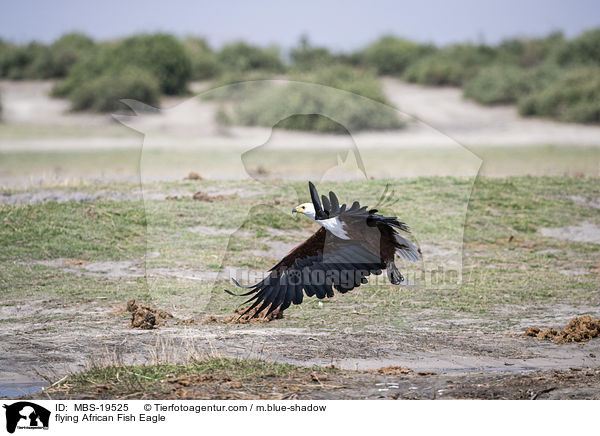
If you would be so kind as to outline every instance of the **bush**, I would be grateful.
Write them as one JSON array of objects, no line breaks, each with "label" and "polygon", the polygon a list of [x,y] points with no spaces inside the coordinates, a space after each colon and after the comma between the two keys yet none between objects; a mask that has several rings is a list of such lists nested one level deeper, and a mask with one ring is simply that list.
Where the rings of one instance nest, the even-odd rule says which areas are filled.
[{"label": "bush", "polygon": [[127,98],[137,100],[152,105],[158,104],[160,93],[160,88],[157,79],[150,73],[137,67],[128,66],[121,70],[109,70],[97,76],[90,81],[74,89],[70,96],[73,110],[89,110],[103,112],[115,111],[122,105],[118,100]]},{"label": "bush", "polygon": [[86,36],[74,33],[65,35],[50,46],[34,42],[24,45],[0,44],[0,76],[13,80],[36,79],[45,79],[65,76],[72,65],[94,47],[94,42]]},{"label": "bush", "polygon": [[[53,96],[68,97],[71,101],[73,110],[91,109],[97,111],[113,111],[118,105],[114,102],[120,98],[138,99],[149,104],[157,103],[159,93],[176,94],[184,92],[191,74],[191,64],[183,45],[170,35],[155,34],[133,36],[117,42],[99,44],[85,56],[76,62],[70,70],[66,79],[56,84],[52,91]],[[136,83],[140,86],[140,91],[135,90]],[[136,78],[134,72],[141,73],[139,78]],[[101,86],[106,86],[105,92],[101,91]],[[122,96],[117,94],[123,92]]]},{"label": "bush", "polygon": [[339,120],[344,120],[345,127],[351,130],[375,130],[399,128],[403,126],[392,109],[373,104],[368,104],[356,98],[351,98],[335,93],[313,88],[305,89],[293,85],[273,86],[261,94],[254,100],[245,100],[239,107],[236,113],[236,119],[240,124],[252,126],[256,125],[272,127],[272,123],[280,113],[309,114],[305,116],[293,116],[279,123],[279,127],[294,130],[305,130],[319,132],[342,133],[335,123],[320,115],[335,114]]},{"label": "bush", "polygon": [[280,73],[284,71],[284,66],[279,55],[279,51],[276,47],[272,47],[264,49],[241,41],[225,45],[218,54],[218,61],[221,63],[224,70],[229,73],[238,72],[247,72],[255,70],[260,70],[273,73]]},{"label": "bush", "polygon": [[127,65],[136,66],[151,73],[157,78],[162,92],[166,94],[180,94],[186,90],[187,83],[191,77],[192,70],[191,63],[183,46],[177,39],[169,34],[157,34],[137,35],[124,39],[114,47],[112,54],[112,64],[122,67]]},{"label": "bush", "polygon": [[318,68],[322,68],[334,61],[334,57],[326,48],[320,47],[311,47],[307,38],[303,37],[300,41],[297,47],[293,48],[290,54],[292,62],[292,68],[297,71],[303,71],[312,70]]},{"label": "bush", "polygon": [[519,111],[523,116],[534,115],[549,117],[568,122],[578,122],[600,124],[600,67],[579,67],[568,71],[563,74],[549,86],[539,90],[524,98],[519,103]]},{"label": "bush", "polygon": [[162,92],[166,94],[176,94],[184,92],[191,74],[191,64],[182,44],[170,35],[155,34],[134,36],[115,43],[105,43],[99,45],[86,56],[80,59],[70,70],[66,80],[57,84],[53,90],[53,95],[68,97],[79,88],[98,77],[107,73],[117,74],[128,67],[136,67],[149,73],[157,79]]},{"label": "bush", "polygon": [[4,47],[0,48],[0,76],[12,80],[39,79],[46,79],[52,77],[52,71],[50,51],[47,46],[34,42],[22,46],[6,44]]},{"label": "bush", "polygon": [[516,103],[522,98],[535,91],[541,89],[553,81],[559,76],[559,72],[558,68],[550,66],[539,67],[532,70],[510,65],[495,65],[480,70],[476,76],[466,82],[463,89],[463,94],[466,98],[470,98],[482,104],[501,104]]},{"label": "bush", "polygon": [[513,65],[528,68],[538,66],[549,60],[553,59],[558,51],[564,46],[565,42],[563,34],[559,32],[555,32],[544,38],[520,39],[510,39],[502,42],[497,48],[497,61],[500,63]]},{"label": "bush", "polygon": [[292,75],[290,79],[301,81],[315,83],[340,89],[357,94],[384,103],[386,102],[378,77],[372,72],[364,69],[354,68],[341,64],[335,64],[304,73]]},{"label": "bush", "polygon": [[369,67],[375,68],[379,74],[402,74],[409,65],[416,60],[427,54],[435,51],[434,47],[427,45],[422,45],[392,36],[385,36],[374,43],[365,48],[361,54],[364,64]]},{"label": "bush", "polygon": [[[258,125],[272,127],[272,123],[280,113],[309,114],[302,116],[292,116],[280,122],[277,126],[286,129],[336,133],[345,133],[345,128],[355,130],[376,130],[401,128],[402,124],[394,110],[370,101],[366,101],[355,96],[341,94],[337,91],[325,88],[306,88],[294,83],[272,86],[254,94],[253,99],[246,99],[239,105],[235,115],[236,121],[243,125]],[[381,102],[385,101],[378,79],[374,74],[340,65],[335,65],[309,74],[296,76],[295,79],[326,85],[352,92]],[[339,120],[344,120],[345,126],[340,130],[340,125],[321,115],[335,114]]]},{"label": "bush", "polygon": [[467,44],[451,46],[422,58],[416,61],[409,66],[403,76],[408,81],[421,84],[440,86],[460,86],[466,81],[475,76],[482,66],[487,65],[493,61],[495,57],[494,50],[486,46],[477,46]]},{"label": "bush", "polygon": [[575,65],[600,65],[600,28],[589,30],[560,47],[556,55],[556,60],[559,64],[564,66]]},{"label": "bush", "polygon": [[216,53],[211,49],[205,39],[201,38],[189,37],[184,40],[184,46],[191,63],[191,78],[194,80],[205,80],[214,78],[221,73],[221,66],[218,61]]},{"label": "bush", "polygon": [[68,97],[78,89],[110,70],[114,71],[119,69],[119,66],[115,65],[113,55],[114,45],[104,43],[97,46],[93,52],[82,58],[69,70],[69,73],[65,79],[56,83],[53,88],[51,94],[56,97]]},{"label": "bush", "polygon": [[65,77],[68,73],[71,67],[79,60],[93,52],[95,47],[95,42],[87,36],[80,33],[70,33],[62,36],[50,46],[50,50],[49,54],[51,58],[52,70],[52,77]]}]

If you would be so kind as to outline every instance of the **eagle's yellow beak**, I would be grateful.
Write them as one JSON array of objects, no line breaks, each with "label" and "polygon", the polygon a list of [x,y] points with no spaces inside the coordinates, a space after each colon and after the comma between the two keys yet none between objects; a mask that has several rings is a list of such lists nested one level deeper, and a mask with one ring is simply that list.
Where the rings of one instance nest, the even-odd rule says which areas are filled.
[{"label": "eagle's yellow beak", "polygon": [[294,213],[298,213],[298,208],[296,207],[292,209],[292,215]]}]

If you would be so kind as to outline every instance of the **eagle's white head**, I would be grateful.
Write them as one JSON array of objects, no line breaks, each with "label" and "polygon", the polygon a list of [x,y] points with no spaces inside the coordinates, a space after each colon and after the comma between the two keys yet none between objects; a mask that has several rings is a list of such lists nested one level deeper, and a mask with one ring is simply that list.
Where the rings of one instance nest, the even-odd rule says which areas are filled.
[{"label": "eagle's white head", "polygon": [[306,216],[313,220],[315,220],[316,214],[314,206],[312,203],[303,203],[293,209],[292,208],[292,213],[301,213]]}]

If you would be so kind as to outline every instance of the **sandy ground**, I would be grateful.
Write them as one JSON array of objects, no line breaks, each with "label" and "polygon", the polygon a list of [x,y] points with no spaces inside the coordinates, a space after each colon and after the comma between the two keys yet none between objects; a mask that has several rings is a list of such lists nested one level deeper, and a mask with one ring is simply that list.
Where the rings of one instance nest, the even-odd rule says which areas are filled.
[{"label": "sandy ground", "polygon": [[532,145],[543,144],[566,145],[583,145],[596,146],[600,145],[600,126],[588,126],[577,124],[561,123],[544,119],[520,117],[515,106],[484,106],[463,98],[460,88],[447,88],[429,87],[405,83],[393,78],[384,78],[383,82],[385,94],[398,109],[415,117],[465,145]]},{"label": "sandy ground", "polygon": [[[519,117],[514,106],[488,107],[463,99],[460,88],[427,87],[405,83],[393,78],[383,78],[384,92],[389,99],[409,120],[408,128],[400,131],[358,133],[356,142],[365,147],[447,146],[455,141],[465,145],[575,145],[600,146],[600,127],[562,123],[540,119],[528,119]],[[106,148],[139,146],[139,137],[134,135],[124,138],[102,135],[102,128],[116,124],[111,115],[69,112],[67,100],[50,98],[48,94],[52,86],[51,81],[29,82],[14,82],[0,81],[0,91],[3,107],[3,122],[8,125],[39,125],[91,127],[93,136],[86,138],[85,147],[101,147]],[[161,114],[134,119],[122,116],[123,121],[141,131],[150,130],[157,132],[163,146],[171,144],[182,145],[182,134],[194,145],[240,147],[245,148],[254,143],[263,143],[270,135],[270,129],[256,128],[229,128],[226,133],[215,123],[214,114],[218,106],[215,102],[186,98],[168,98],[163,101],[164,110]],[[84,146],[78,138],[4,138],[0,134],[0,150],[17,149],[51,149]],[[314,135],[296,132],[285,132],[285,142],[292,148],[299,147],[346,146],[344,138],[337,135]],[[203,93],[208,84],[198,82],[191,87],[196,92]],[[151,140],[144,145],[154,145]],[[121,134],[128,135],[126,129]]]}]

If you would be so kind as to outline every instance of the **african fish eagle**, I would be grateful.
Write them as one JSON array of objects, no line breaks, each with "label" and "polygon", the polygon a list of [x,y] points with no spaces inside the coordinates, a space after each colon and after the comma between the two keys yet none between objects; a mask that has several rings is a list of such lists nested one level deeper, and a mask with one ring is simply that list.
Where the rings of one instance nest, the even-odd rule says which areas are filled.
[{"label": "african fish eagle", "polygon": [[270,270],[268,276],[255,285],[245,287],[233,280],[238,287],[247,288],[248,292],[236,294],[226,290],[229,294],[239,296],[251,296],[245,303],[254,302],[241,316],[247,314],[258,307],[251,316],[256,316],[268,307],[267,315],[277,309],[281,312],[289,307],[291,303],[302,304],[304,293],[309,297],[315,296],[319,299],[335,295],[333,289],[345,293],[367,282],[369,274],[380,275],[385,268],[389,282],[398,286],[404,279],[394,263],[396,255],[413,262],[420,259],[420,250],[397,231],[410,233],[409,227],[395,217],[386,217],[378,214],[376,209],[369,210],[355,201],[349,209],[345,204],[340,205],[337,197],[333,192],[329,192],[329,198],[323,195],[321,201],[314,185],[309,181],[309,188],[312,202],[301,204],[293,209],[291,213],[301,213],[319,224],[321,228],[304,242],[292,250]]}]

